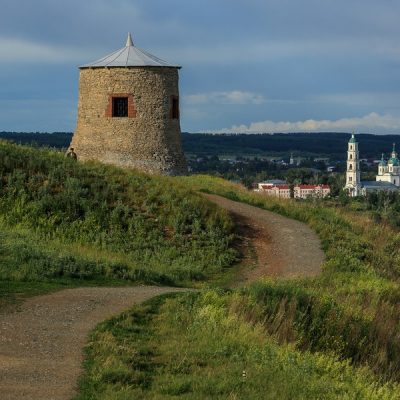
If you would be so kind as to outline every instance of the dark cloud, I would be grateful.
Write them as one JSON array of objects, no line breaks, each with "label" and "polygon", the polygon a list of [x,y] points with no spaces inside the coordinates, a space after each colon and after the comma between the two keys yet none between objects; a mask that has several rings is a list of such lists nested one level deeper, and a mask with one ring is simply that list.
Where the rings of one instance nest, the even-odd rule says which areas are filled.
[{"label": "dark cloud", "polygon": [[[3,7],[0,16],[0,101],[9,111],[0,111],[0,129],[42,129],[59,130],[68,126],[73,130],[77,97],[77,65],[94,60],[122,46],[127,32],[131,30],[137,45],[163,58],[184,65],[181,74],[181,91],[183,96],[201,95],[214,101],[182,105],[182,125],[185,130],[216,129],[260,121],[340,120],[346,117],[361,117],[372,113],[400,115],[400,109],[387,99],[400,98],[400,47],[398,43],[400,28],[397,19],[400,12],[400,3],[392,0],[381,2],[372,0],[205,0],[198,2],[183,0],[154,0],[150,1],[118,0],[68,0],[15,0]],[[245,104],[221,104],[215,101],[216,93],[247,93],[247,98],[266,98],[265,102]],[[347,101],[361,93],[378,100],[361,104]],[[16,118],[10,107],[18,108],[19,103],[31,111],[23,113],[23,118]],[[47,100],[53,116],[45,121],[41,111]]]}]

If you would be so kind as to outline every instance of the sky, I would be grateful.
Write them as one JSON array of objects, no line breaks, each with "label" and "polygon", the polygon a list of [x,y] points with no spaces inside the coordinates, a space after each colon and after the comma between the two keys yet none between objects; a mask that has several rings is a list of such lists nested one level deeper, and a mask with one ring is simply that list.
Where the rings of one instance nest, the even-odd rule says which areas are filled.
[{"label": "sky", "polygon": [[135,45],[165,60],[182,65],[180,73],[181,125],[183,132],[294,132],[333,131],[400,134],[400,2],[396,0],[97,0],[0,0],[0,131],[71,131],[75,129],[80,65],[96,60],[124,46],[128,32],[132,33]]}]

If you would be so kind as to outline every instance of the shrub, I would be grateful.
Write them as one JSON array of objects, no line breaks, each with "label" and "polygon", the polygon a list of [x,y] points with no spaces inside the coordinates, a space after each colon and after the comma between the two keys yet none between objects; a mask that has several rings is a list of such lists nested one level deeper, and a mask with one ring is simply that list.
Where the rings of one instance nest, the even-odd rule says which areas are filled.
[{"label": "shrub", "polygon": [[[4,232],[17,229],[26,231],[41,242],[40,249],[34,245],[22,251],[25,261],[13,271],[4,272],[10,279],[33,279],[33,272],[23,268],[31,256],[30,269],[34,264],[37,277],[65,277],[83,279],[99,276],[133,280],[145,276],[156,276],[163,281],[180,283],[190,280],[201,280],[230,266],[236,260],[236,254],[231,245],[233,239],[232,222],[227,213],[208,202],[173,178],[151,176],[131,170],[125,170],[96,163],[77,163],[54,151],[43,149],[36,149],[0,142],[0,227]],[[123,266],[106,261],[85,261],[75,255],[45,255],[45,242],[56,242],[68,247],[73,253],[75,248],[85,246],[112,257],[118,254],[124,254]]]}]

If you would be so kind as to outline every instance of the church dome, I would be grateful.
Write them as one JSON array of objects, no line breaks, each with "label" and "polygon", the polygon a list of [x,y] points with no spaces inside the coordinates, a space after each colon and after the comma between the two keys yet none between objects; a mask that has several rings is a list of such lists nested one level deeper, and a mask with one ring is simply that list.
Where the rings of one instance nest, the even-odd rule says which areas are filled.
[{"label": "church dome", "polygon": [[379,166],[386,166],[387,164],[384,158],[384,156],[382,153],[382,157],[379,163]]},{"label": "church dome", "polygon": [[389,159],[388,164],[392,164],[394,166],[399,166],[399,160],[397,156],[397,152],[395,150],[395,143],[393,143],[393,149],[391,154],[391,158]]},{"label": "church dome", "polygon": [[356,143],[355,136],[353,133],[348,143]]}]

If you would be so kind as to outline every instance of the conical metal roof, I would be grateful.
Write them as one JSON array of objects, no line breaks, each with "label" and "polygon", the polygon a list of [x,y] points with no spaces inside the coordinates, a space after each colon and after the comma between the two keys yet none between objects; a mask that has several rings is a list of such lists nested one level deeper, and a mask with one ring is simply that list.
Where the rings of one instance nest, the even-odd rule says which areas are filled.
[{"label": "conical metal roof", "polygon": [[171,64],[149,53],[134,46],[131,35],[129,32],[125,47],[118,50],[96,61],[81,66],[78,68],[94,68],[117,67],[167,67],[182,68],[178,65]]}]

